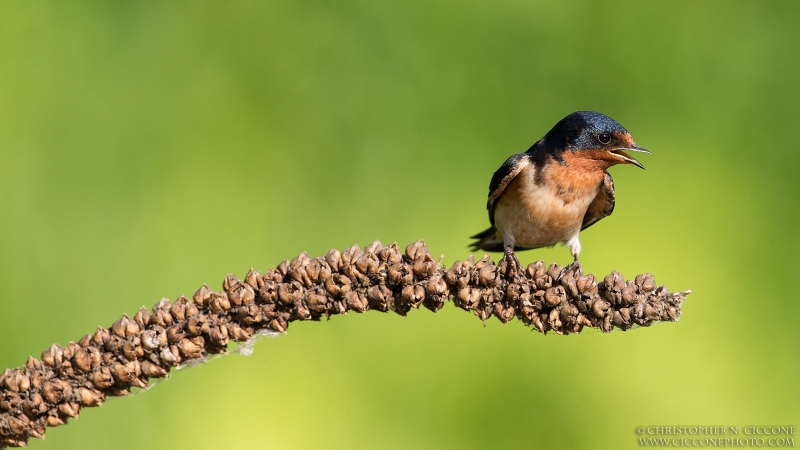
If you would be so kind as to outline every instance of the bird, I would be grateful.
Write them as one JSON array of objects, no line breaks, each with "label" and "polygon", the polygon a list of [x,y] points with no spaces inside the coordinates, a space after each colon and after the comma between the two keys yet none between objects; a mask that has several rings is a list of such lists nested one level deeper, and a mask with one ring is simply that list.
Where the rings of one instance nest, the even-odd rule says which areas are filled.
[{"label": "bird", "polygon": [[613,119],[601,113],[590,111],[577,111],[566,116],[524,153],[515,154],[507,159],[491,178],[487,203],[487,208],[491,227],[469,238],[476,240],[469,245],[474,252],[480,250],[505,253],[500,263],[506,263],[506,275],[516,279],[523,270],[515,251],[549,247],[562,243],[569,248],[574,261],[562,270],[559,279],[570,271],[583,272],[578,258],[581,251],[580,232],[613,213],[615,205],[614,182],[607,169],[618,164],[630,164],[645,170],[645,167],[626,151],[652,153],[637,145],[628,131]]}]

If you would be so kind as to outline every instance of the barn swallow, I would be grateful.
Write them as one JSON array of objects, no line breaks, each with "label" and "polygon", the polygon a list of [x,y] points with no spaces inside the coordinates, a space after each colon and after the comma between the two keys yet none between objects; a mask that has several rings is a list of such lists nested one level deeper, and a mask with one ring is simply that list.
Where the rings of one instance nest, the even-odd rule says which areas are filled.
[{"label": "barn swallow", "polygon": [[596,112],[580,111],[570,114],[561,120],[540,140],[534,144],[524,153],[512,155],[494,174],[490,183],[487,205],[491,227],[471,237],[477,240],[470,245],[472,250],[503,251],[508,275],[516,278],[523,269],[514,251],[554,246],[563,242],[570,250],[575,260],[561,272],[562,276],[570,270],[582,271],[578,258],[581,250],[579,233],[612,213],[615,205],[614,181],[606,169],[617,164],[631,164],[644,169],[641,163],[625,151],[650,152],[636,144],[627,130],[610,117]]}]

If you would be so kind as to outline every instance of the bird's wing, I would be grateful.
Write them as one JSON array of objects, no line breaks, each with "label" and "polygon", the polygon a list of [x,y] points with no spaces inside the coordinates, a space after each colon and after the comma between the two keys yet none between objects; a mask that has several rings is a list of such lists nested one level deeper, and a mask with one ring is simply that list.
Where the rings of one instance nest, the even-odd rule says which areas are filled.
[{"label": "bird's wing", "polygon": [[495,172],[490,182],[489,193],[487,203],[487,207],[491,224],[494,225],[494,207],[497,200],[502,194],[508,185],[520,171],[531,163],[529,155],[525,153],[513,155],[505,161],[501,167]]},{"label": "bird's wing", "polygon": [[606,173],[598,193],[595,198],[590,204],[584,216],[581,230],[586,229],[600,220],[612,214],[615,204],[615,197],[613,180],[610,174]]}]

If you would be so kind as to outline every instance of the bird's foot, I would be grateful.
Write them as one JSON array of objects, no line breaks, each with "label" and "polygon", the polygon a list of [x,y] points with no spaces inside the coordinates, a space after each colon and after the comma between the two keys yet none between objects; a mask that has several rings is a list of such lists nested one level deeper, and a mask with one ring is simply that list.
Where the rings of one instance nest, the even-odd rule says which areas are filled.
[{"label": "bird's foot", "polygon": [[503,258],[499,262],[498,267],[505,275],[507,279],[511,279],[518,282],[521,273],[523,273],[523,269],[518,258],[511,247],[505,249]]},{"label": "bird's foot", "polygon": [[582,276],[583,272],[582,267],[579,261],[576,259],[574,262],[563,268],[559,276],[554,282],[559,283],[561,280],[567,273],[574,272],[575,275],[581,274]]}]

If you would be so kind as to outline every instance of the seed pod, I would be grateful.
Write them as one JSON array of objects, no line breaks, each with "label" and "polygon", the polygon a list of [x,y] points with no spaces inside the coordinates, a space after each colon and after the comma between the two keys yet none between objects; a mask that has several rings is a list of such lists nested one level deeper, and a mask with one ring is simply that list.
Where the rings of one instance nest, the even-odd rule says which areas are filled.
[{"label": "seed pod", "polygon": [[572,270],[561,279],[561,284],[565,289],[568,295],[572,297],[580,297],[580,291],[577,286],[577,281]]},{"label": "seed pod", "polygon": [[78,388],[78,393],[80,400],[82,406],[87,407],[93,407],[100,406],[104,400],[105,396],[101,391],[96,390],[83,387]]},{"label": "seed pod", "polygon": [[[167,341],[171,344],[176,344],[182,340],[186,335],[186,334],[183,330],[180,325],[174,325],[166,330]],[[194,335],[201,334],[199,333],[191,333]]]},{"label": "seed pod", "polygon": [[178,349],[175,345],[171,345],[162,349],[159,355],[163,365],[168,366],[175,366],[180,363],[181,360]]},{"label": "seed pod", "polygon": [[73,356],[72,361],[73,366],[77,368],[82,371],[87,372],[91,370],[92,366],[92,360],[89,354],[85,349],[81,348],[82,349],[77,350]]},{"label": "seed pod", "polygon": [[301,300],[297,300],[294,305],[294,309],[292,317],[292,320],[309,320],[313,318],[310,311],[306,304]]},{"label": "seed pod", "polygon": [[166,310],[159,309],[154,311],[154,313],[151,318],[152,323],[163,327],[167,327],[171,326],[174,322],[172,315]]},{"label": "seed pod", "polygon": [[[412,307],[417,308],[425,298],[425,288],[421,285],[418,284],[413,286],[413,296],[408,298],[413,298],[413,301],[409,301]],[[405,288],[404,291],[405,293]]]},{"label": "seed pod", "polygon": [[546,322],[541,319],[543,318],[538,315],[534,315],[532,319],[533,325],[537,330],[546,335],[546,334],[549,329],[549,328]]},{"label": "seed pod", "polygon": [[423,240],[419,240],[407,246],[405,250],[405,255],[409,260],[414,261],[418,257],[428,255],[429,253],[427,246]]},{"label": "seed pod", "polygon": [[463,288],[457,292],[457,297],[458,303],[456,305],[464,309],[473,309],[477,304],[480,299],[482,291],[477,288]]},{"label": "seed pod", "polygon": [[506,286],[505,295],[505,299],[510,302],[514,302],[519,298],[520,294],[520,285],[514,283],[510,283]]},{"label": "seed pod", "polygon": [[57,409],[60,415],[69,417],[73,418],[77,418],[79,414],[80,410],[80,405],[76,403],[72,402],[66,402],[58,405]]},{"label": "seed pod", "polygon": [[66,422],[62,419],[57,416],[53,415],[49,415],[48,417],[47,415],[47,426],[52,427],[56,427],[62,425],[64,425]]},{"label": "seed pod", "polygon": [[187,298],[181,295],[174,303],[169,310],[174,320],[180,321],[185,320],[186,316],[186,306],[191,303]]},{"label": "seed pod", "polygon": [[116,383],[118,387],[127,387],[131,385],[135,377],[135,372],[128,366],[120,363],[116,363],[111,367],[111,372],[112,376]]},{"label": "seed pod", "polygon": [[208,305],[209,311],[216,314],[223,314],[231,309],[231,304],[229,300],[228,296],[226,292],[217,292],[212,295]]},{"label": "seed pod", "polygon": [[523,302],[517,311],[517,316],[527,325],[533,325],[534,317],[536,316],[536,312],[530,303],[531,302]]},{"label": "seed pod", "polygon": [[281,284],[281,283],[273,281],[265,281],[264,285],[260,289],[258,294],[259,299],[263,302],[269,304],[275,303],[277,299],[278,290]]},{"label": "seed pod", "polygon": [[9,391],[4,392],[0,392],[0,410],[9,411],[18,408],[22,402],[22,398],[17,393]]},{"label": "seed pod", "polygon": [[555,263],[554,263],[549,266],[549,267],[546,273],[549,276],[554,280],[558,279],[563,271],[562,267]]},{"label": "seed pod", "polygon": [[660,315],[656,308],[652,305],[650,304],[646,304],[644,310],[644,318],[650,320],[658,320]]},{"label": "seed pod", "polygon": [[[29,423],[30,428],[29,428],[28,432],[30,436],[39,439],[44,439],[44,435],[46,427],[46,424],[44,420],[43,421],[44,417],[41,417],[35,421]],[[3,443],[2,438],[0,438],[0,443]],[[22,444],[17,446],[23,446]]]},{"label": "seed pod", "polygon": [[[30,422],[26,416],[15,417],[11,416],[6,418],[6,422],[2,428],[6,429],[12,433],[13,435],[22,437],[27,435],[27,433],[30,428],[29,424]],[[24,440],[23,445],[24,447]]]},{"label": "seed pod", "polygon": [[249,340],[252,336],[252,332],[247,329],[240,326],[236,323],[227,324],[229,335],[233,337],[233,339],[240,342]]},{"label": "seed pod", "polygon": [[432,296],[436,296],[445,295],[448,291],[447,285],[442,278],[438,277],[433,277],[427,282],[425,286],[427,294]]},{"label": "seed pod", "polygon": [[402,260],[402,255],[400,251],[399,247],[395,241],[390,246],[382,248],[379,252],[379,256],[380,260],[384,262],[388,265],[400,263]]},{"label": "seed pod", "polygon": [[27,416],[31,419],[35,419],[39,416],[45,413],[48,409],[48,405],[44,401],[43,397],[38,393],[32,393],[28,398],[22,401],[20,408],[26,416]]},{"label": "seed pod", "polygon": [[325,260],[333,272],[339,272],[341,265],[341,253],[335,249],[331,249],[325,257]]},{"label": "seed pod", "polygon": [[422,302],[425,307],[433,312],[436,312],[441,309],[444,305],[444,296],[434,295],[426,295],[425,300]]},{"label": "seed pod", "polygon": [[636,285],[632,281],[628,281],[628,283],[623,287],[621,292],[619,305],[625,307],[623,306],[628,306],[635,302],[637,298],[636,291]]},{"label": "seed pod", "polygon": [[108,396],[117,397],[122,396],[126,396],[131,395],[131,392],[129,388],[125,388],[116,386],[113,386],[106,391]]},{"label": "seed pod", "polygon": [[455,286],[459,288],[463,288],[467,284],[458,285],[461,279],[464,272],[467,272],[461,270],[463,265],[462,261],[456,261],[452,267],[445,273],[445,280],[448,285]]},{"label": "seed pod", "polygon": [[373,274],[377,272],[380,265],[378,258],[374,254],[370,253],[364,253],[356,260],[354,264],[357,271],[363,274]]},{"label": "seed pod", "polygon": [[550,287],[545,293],[544,299],[547,306],[554,307],[566,301],[566,291],[562,286]]},{"label": "seed pod", "polygon": [[188,339],[184,338],[176,345],[182,357],[189,359],[194,359],[202,357],[202,349],[192,341]]},{"label": "seed pod", "polygon": [[195,303],[191,302],[185,305],[185,307],[184,314],[187,319],[195,316],[201,313]]},{"label": "seed pod", "polygon": [[655,279],[653,275],[648,273],[638,275],[635,279],[635,284],[640,287],[640,291],[643,293],[648,293],[654,291],[656,287]]},{"label": "seed pod", "polygon": [[209,329],[209,325],[206,316],[199,314],[189,318],[186,324],[185,329],[188,334],[192,336],[196,336],[200,335],[204,333],[208,333]]},{"label": "seed pod", "polygon": [[510,321],[514,317],[515,313],[514,308],[509,305],[507,305],[502,302],[495,303],[494,311],[494,315],[504,324]]},{"label": "seed pod", "polygon": [[577,278],[576,284],[578,289],[582,295],[589,297],[597,293],[597,284],[595,276],[590,274],[583,276]]},{"label": "seed pod", "polygon": [[102,327],[98,326],[96,331],[92,338],[91,343],[96,346],[102,346],[108,338],[110,334],[109,330]]},{"label": "seed pod", "polygon": [[327,298],[324,293],[317,291],[310,291],[306,298],[306,303],[308,307],[311,311],[319,313],[325,311],[327,304]]},{"label": "seed pod", "polygon": [[383,246],[379,239],[377,240],[367,246],[364,250],[365,253],[373,255],[379,253],[383,248]]},{"label": "seed pod", "polygon": [[155,310],[159,310],[168,311],[171,307],[171,301],[167,298],[162,298],[153,308],[154,312]]},{"label": "seed pod", "polygon": [[167,375],[167,371],[163,368],[159,366],[148,361],[144,361],[141,365],[141,372],[146,376],[150,378],[162,378]]},{"label": "seed pod", "polygon": [[205,284],[197,290],[193,296],[194,303],[201,307],[207,306],[208,301],[211,297],[212,292],[208,285]]},{"label": "seed pod", "polygon": [[123,322],[126,316],[122,318],[121,318],[115,322],[114,322],[110,328],[111,332],[115,335],[119,337],[124,337],[125,335],[125,330],[126,326]]},{"label": "seed pod", "polygon": [[251,268],[245,277],[245,283],[250,286],[253,292],[258,291],[263,284],[263,279],[258,272]]},{"label": "seed pod", "polygon": [[158,349],[159,347],[167,345],[168,340],[163,328],[159,327],[157,327],[150,329],[146,330],[142,335],[142,344],[145,349],[152,351]]},{"label": "seed pod", "polygon": [[91,345],[92,334],[86,334],[78,341],[78,345],[84,348],[85,348]]},{"label": "seed pod", "polygon": [[271,320],[269,324],[269,328],[276,332],[283,333],[286,331],[286,327],[287,323],[285,320],[281,320],[280,318],[275,318]]},{"label": "seed pod", "polygon": [[611,274],[607,275],[604,279],[604,284],[607,289],[611,289],[621,291],[625,284],[624,278],[617,271],[613,271]]},{"label": "seed pod", "polygon": [[134,317],[134,321],[143,329],[149,325],[151,317],[148,310],[142,305]]},{"label": "seed pod", "polygon": [[53,382],[48,381],[44,383],[42,387],[41,394],[44,400],[51,404],[56,404],[62,401],[64,397],[63,389],[61,388],[60,384]]},{"label": "seed pod", "polygon": [[126,337],[136,336],[140,331],[139,324],[134,320],[127,316],[125,313],[123,316],[125,327],[124,333]]},{"label": "seed pod", "polygon": [[223,288],[226,292],[230,292],[237,287],[240,283],[240,282],[234,273],[229,273],[225,278],[223,282]]},{"label": "seed pod", "polygon": [[123,343],[124,345],[124,340],[120,337],[116,335],[110,335],[104,344],[103,348],[108,352],[114,354],[118,354],[122,349]]},{"label": "seed pod", "polygon": [[560,319],[559,313],[557,309],[554,309],[550,311],[548,318],[548,322],[551,328],[559,334],[562,334],[562,327],[563,325]]},{"label": "seed pod", "polygon": [[290,266],[288,274],[289,279],[302,285],[309,287],[313,285],[304,267],[298,266]]},{"label": "seed pod", "polygon": [[364,294],[360,292],[356,291],[352,291],[345,294],[344,299],[347,303],[349,309],[353,310],[359,313],[362,313],[368,310],[369,306],[368,300]]},{"label": "seed pod", "polygon": [[384,312],[389,309],[389,301],[392,296],[392,293],[390,289],[384,285],[376,285],[370,287],[367,291],[367,297],[370,303],[370,308],[373,309]]},{"label": "seed pod", "polygon": [[252,287],[248,284],[243,284],[234,290],[229,297],[232,305],[235,306],[239,306],[245,304],[253,303],[255,299],[255,293]]},{"label": "seed pod", "polygon": [[616,326],[622,329],[629,329],[631,325],[630,311],[629,308],[625,308],[623,307],[618,310],[615,314],[614,318],[615,322],[615,326]]},{"label": "seed pod", "polygon": [[436,264],[431,257],[432,256],[426,254],[415,259],[412,264],[412,270],[414,274],[418,277],[423,278],[431,276],[436,270]]},{"label": "seed pod", "polygon": [[27,391],[30,387],[30,376],[26,374],[22,371],[16,368],[10,370],[6,375],[4,380],[5,384],[11,391],[16,392],[23,392]]},{"label": "seed pod", "polygon": [[595,316],[602,319],[605,315],[605,311],[609,310],[610,304],[603,299],[597,298],[592,304],[592,311]]},{"label": "seed pod", "polygon": [[498,275],[496,266],[487,264],[481,268],[479,273],[478,280],[481,285],[491,287],[496,285]]},{"label": "seed pod", "polygon": [[[333,276],[325,281],[325,288],[327,293],[332,297],[342,296],[351,290],[352,283],[350,279],[346,276],[342,274],[336,274],[331,275]],[[292,302],[294,301],[292,298]]]},{"label": "seed pod", "polygon": [[387,276],[387,280],[390,284],[394,286],[405,285],[412,283],[414,276],[412,272],[407,265],[401,264],[394,264],[388,268]]},{"label": "seed pod", "polygon": [[296,301],[302,299],[304,290],[302,286],[298,281],[293,281],[289,283],[285,283],[281,284],[278,290],[278,298],[284,305],[288,305],[292,304]]},{"label": "seed pod", "polygon": [[315,283],[319,281],[319,277],[321,270],[321,266],[324,261],[325,260],[321,261],[318,257],[309,263],[307,267],[305,267],[306,274],[308,278],[311,283]]},{"label": "seed pod", "polygon": [[283,281],[283,274],[276,268],[272,268],[263,274],[265,275],[262,276],[264,283],[273,282],[279,283]]},{"label": "seed pod", "polygon": [[[221,328],[226,330],[226,334],[224,336],[219,328],[212,328],[209,333],[209,341],[212,347],[223,348],[226,346],[229,340],[227,334],[227,330],[224,326]],[[215,353],[213,351],[209,350],[211,353]]]},{"label": "seed pod", "polygon": [[64,348],[63,359],[66,361],[70,360],[74,355],[75,351],[81,348],[80,346],[73,342],[71,342],[66,346],[68,347]]},{"label": "seed pod", "polygon": [[[44,351],[41,356],[41,361],[46,365],[52,368],[55,368],[61,365],[63,361],[63,348],[54,343],[50,348]],[[102,328],[99,327],[98,326],[98,334]]]},{"label": "seed pod", "polygon": [[528,277],[535,280],[540,278],[544,276],[547,272],[546,270],[546,266],[543,260],[540,260],[533,263],[529,264],[526,270]]},{"label": "seed pod", "polygon": [[[250,304],[244,306],[240,308],[237,314],[237,317],[241,317],[241,323],[248,326],[259,323],[263,321],[263,317],[260,309],[258,305],[254,304]],[[274,305],[264,305],[265,308],[270,307],[274,307]]]},{"label": "seed pod", "polygon": [[490,317],[492,311],[490,308],[484,307],[479,307],[474,310],[474,312],[479,319],[483,322],[484,326],[486,326],[485,324],[486,320]]},{"label": "seed pod", "polygon": [[358,244],[348,248],[343,251],[341,255],[342,263],[342,267],[350,265],[354,265],[356,260],[361,256],[362,252]]}]

